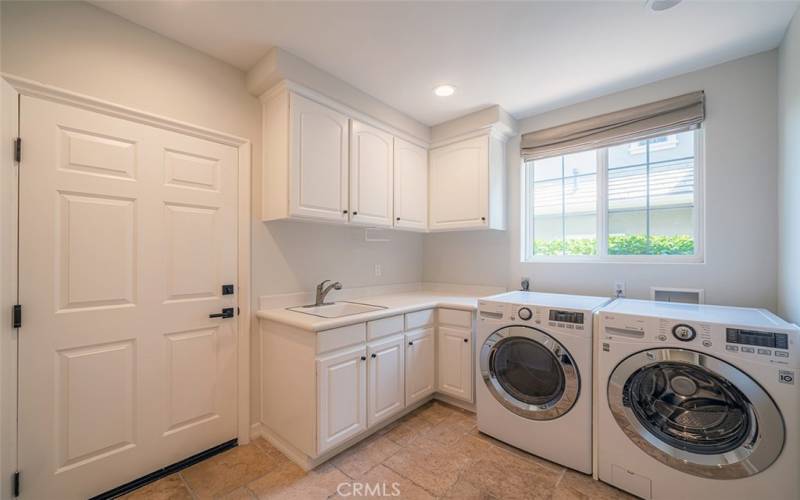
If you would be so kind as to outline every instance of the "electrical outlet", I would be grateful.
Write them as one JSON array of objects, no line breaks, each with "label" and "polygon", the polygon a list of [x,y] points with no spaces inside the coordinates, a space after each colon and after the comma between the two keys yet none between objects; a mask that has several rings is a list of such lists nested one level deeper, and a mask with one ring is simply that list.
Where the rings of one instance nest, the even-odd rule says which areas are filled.
[{"label": "electrical outlet", "polygon": [[618,298],[625,297],[626,293],[626,288],[625,281],[616,281],[614,284],[614,296]]},{"label": "electrical outlet", "polygon": [[375,264],[374,271],[375,277],[381,277],[382,275],[382,268],[380,264]]}]

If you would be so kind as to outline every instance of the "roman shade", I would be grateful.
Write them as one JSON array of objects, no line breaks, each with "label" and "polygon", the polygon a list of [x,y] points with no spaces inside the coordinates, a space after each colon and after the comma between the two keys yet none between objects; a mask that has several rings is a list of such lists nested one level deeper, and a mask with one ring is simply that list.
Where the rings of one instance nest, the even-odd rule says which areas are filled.
[{"label": "roman shade", "polygon": [[558,126],[523,134],[521,138],[521,156],[527,160],[533,160],[615,145],[651,137],[675,133],[698,128],[705,118],[704,90],[690,93]]}]

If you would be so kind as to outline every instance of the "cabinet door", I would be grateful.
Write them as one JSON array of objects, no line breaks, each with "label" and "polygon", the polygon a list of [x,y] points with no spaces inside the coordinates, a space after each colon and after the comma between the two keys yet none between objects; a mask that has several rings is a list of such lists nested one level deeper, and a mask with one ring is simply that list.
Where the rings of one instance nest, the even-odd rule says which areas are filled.
[{"label": "cabinet door", "polygon": [[441,326],[438,329],[439,352],[438,357],[438,391],[451,396],[465,401],[472,402],[472,386],[473,382],[471,330]]},{"label": "cabinet door", "polygon": [[416,230],[427,230],[428,198],[428,165],[426,149],[401,139],[395,138],[394,147],[394,213],[395,219],[394,226],[398,228]]},{"label": "cabinet door", "polygon": [[368,426],[371,426],[385,419],[401,410],[405,407],[404,376],[404,335],[398,335],[380,342],[370,343],[367,348],[368,356]]},{"label": "cabinet door", "polygon": [[290,172],[289,176],[290,200],[290,215],[342,222],[347,222],[348,198],[348,117],[299,95],[291,94],[290,107]]},{"label": "cabinet door", "polygon": [[485,136],[466,140],[430,151],[430,230],[440,230],[488,227],[488,199],[489,195],[488,182],[489,169],[488,156],[488,137]]},{"label": "cabinet door", "polygon": [[350,171],[350,220],[355,223],[382,226],[392,226],[393,213],[393,136],[372,126],[353,120],[351,125],[350,148],[351,152]]},{"label": "cabinet door", "polygon": [[367,393],[366,366],[366,348],[359,348],[322,357],[317,359],[317,385],[319,406],[318,417],[318,454],[331,448],[366,429],[366,397]]},{"label": "cabinet door", "polygon": [[406,334],[406,407],[421,400],[435,391],[435,367],[434,328],[426,328],[426,329]]}]

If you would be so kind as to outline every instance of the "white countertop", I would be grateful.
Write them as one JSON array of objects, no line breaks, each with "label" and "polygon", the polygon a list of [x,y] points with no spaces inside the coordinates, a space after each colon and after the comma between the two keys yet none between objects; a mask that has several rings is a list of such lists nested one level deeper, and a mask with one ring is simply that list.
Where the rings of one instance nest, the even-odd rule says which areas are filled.
[{"label": "white countertop", "polygon": [[256,314],[260,318],[278,322],[309,331],[320,331],[377,319],[404,313],[433,308],[448,308],[472,311],[476,311],[479,297],[474,295],[462,295],[445,292],[423,291],[415,291],[403,293],[353,298],[348,298],[346,302],[354,302],[387,307],[379,310],[335,318],[325,318],[280,308],[259,310]]}]

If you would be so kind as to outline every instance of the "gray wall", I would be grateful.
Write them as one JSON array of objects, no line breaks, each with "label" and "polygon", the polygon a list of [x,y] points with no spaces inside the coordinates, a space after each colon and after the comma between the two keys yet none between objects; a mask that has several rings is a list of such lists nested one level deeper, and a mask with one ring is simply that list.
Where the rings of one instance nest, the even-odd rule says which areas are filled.
[{"label": "gray wall", "polygon": [[707,98],[707,119],[705,123],[705,264],[520,263],[520,168],[518,140],[510,141],[507,148],[509,175],[509,228],[506,235],[481,233],[461,233],[426,235],[424,245],[424,278],[428,281],[445,281],[517,287],[521,276],[531,276],[536,290],[544,291],[611,295],[615,280],[626,281],[628,297],[649,298],[649,286],[705,288],[707,303],[764,307],[775,310],[777,305],[777,167],[777,51],[770,51],[520,120],[520,133],[527,132],[704,88]]},{"label": "gray wall", "polygon": [[780,167],[779,181],[780,191],[780,252],[779,275],[779,313],[791,322],[800,323],[800,13],[796,13],[779,50],[779,121]]}]

